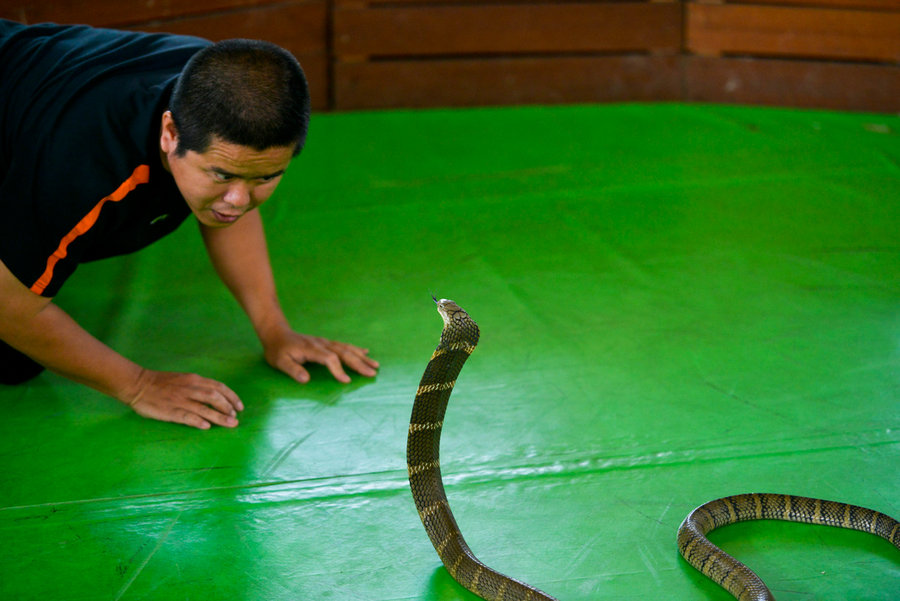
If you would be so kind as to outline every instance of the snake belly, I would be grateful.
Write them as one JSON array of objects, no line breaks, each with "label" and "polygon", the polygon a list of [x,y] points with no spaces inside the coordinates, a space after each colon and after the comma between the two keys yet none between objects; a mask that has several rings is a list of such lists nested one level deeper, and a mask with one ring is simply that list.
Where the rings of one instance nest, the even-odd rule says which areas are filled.
[{"label": "snake belly", "polygon": [[[480,333],[478,327],[466,312],[451,300],[434,301],[444,321],[440,341],[427,366],[416,393],[408,433],[407,456],[410,487],[421,520],[432,543],[448,572],[463,586],[487,601],[557,601],[552,597],[531,586],[495,571],[478,560],[466,544],[450,509],[443,486],[439,461],[439,444],[444,418],[451,393],[462,367],[477,345]],[[677,541],[680,554],[695,568],[719,584],[740,601],[774,601],[773,595],[758,576],[743,564],[706,539],[707,532],[722,526],[748,520],[770,519],[826,525],[869,532],[887,540],[900,550],[900,523],[893,518],[877,511],[849,504],[784,494],[765,494],[753,493],[720,498],[701,505],[689,514],[678,529]]]},{"label": "snake belly", "polygon": [[759,577],[745,565],[713,544],[706,538],[706,534],[717,527],[748,520],[768,519],[826,525],[869,532],[887,540],[900,550],[900,523],[893,518],[877,511],[844,503],[784,494],[753,493],[731,496],[710,501],[692,511],[678,529],[677,542],[680,553],[691,565],[724,588],[739,601],[774,601],[774,596]]},{"label": "snake belly", "polygon": [[451,300],[443,299],[435,303],[445,323],[440,340],[427,366],[416,393],[408,432],[407,459],[410,486],[417,510],[427,533],[442,562],[454,579],[471,592],[488,601],[556,601],[554,598],[531,586],[491,569],[476,558],[466,543],[452,513],[444,490],[439,462],[439,446],[444,417],[452,390],[463,365],[478,344],[479,328],[465,311]]}]

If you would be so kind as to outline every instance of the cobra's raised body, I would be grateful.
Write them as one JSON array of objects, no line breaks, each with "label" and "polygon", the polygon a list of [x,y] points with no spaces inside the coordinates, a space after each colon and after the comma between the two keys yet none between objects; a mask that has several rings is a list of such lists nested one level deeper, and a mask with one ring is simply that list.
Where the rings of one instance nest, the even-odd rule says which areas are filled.
[{"label": "cobra's raised body", "polygon": [[[440,436],[449,399],[459,373],[478,343],[480,333],[478,327],[465,311],[452,301],[445,299],[436,302],[444,323],[440,341],[427,366],[416,393],[408,434],[407,459],[410,485],[417,510],[428,535],[447,570],[464,587],[488,601],[555,601],[555,599],[535,588],[499,573],[480,562],[466,544],[450,509],[443,486],[439,461]],[[705,536],[711,529],[745,520],[772,519],[828,525],[870,532],[886,539],[900,550],[900,523],[885,514],[848,504],[783,494],[746,494],[716,499],[695,509],[684,521],[678,531],[678,548],[685,559],[704,574],[721,585],[740,601],[773,601],[774,597],[759,577],[743,564],[711,543]]]},{"label": "cobra's raised body", "polygon": [[499,573],[480,562],[466,544],[450,509],[442,482],[439,460],[439,446],[444,417],[451,392],[462,367],[477,345],[479,338],[479,328],[467,313],[451,300],[444,299],[435,302],[445,324],[438,344],[427,366],[416,393],[408,434],[407,457],[410,487],[420,517],[427,533],[439,556],[449,573],[468,590],[489,601],[556,601],[551,597],[528,585]]}]

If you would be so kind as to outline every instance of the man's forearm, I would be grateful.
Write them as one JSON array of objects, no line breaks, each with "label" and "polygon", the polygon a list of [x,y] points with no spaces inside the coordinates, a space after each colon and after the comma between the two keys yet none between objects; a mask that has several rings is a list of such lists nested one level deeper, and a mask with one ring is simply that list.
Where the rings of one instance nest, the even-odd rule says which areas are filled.
[{"label": "man's forearm", "polygon": [[126,400],[140,375],[141,368],[123,357],[85,331],[68,315],[48,299],[31,292],[8,269],[0,260],[0,339],[55,372],[88,385],[120,400]]},{"label": "man's forearm", "polygon": [[16,321],[12,324],[8,323],[2,328],[4,341],[54,372],[89,386],[124,402],[128,402],[129,396],[134,394],[141,371],[141,367],[122,356],[87,332],[59,307],[50,303],[26,322]]},{"label": "man's forearm", "polygon": [[149,418],[180,423],[203,429],[210,428],[212,424],[228,427],[237,427],[236,413],[244,408],[238,396],[224,384],[198,375],[155,371],[142,368],[119,354],[84,330],[68,315],[48,299],[36,295],[19,282],[0,260],[0,339],[55,372],[96,389],[129,405],[137,414]]}]

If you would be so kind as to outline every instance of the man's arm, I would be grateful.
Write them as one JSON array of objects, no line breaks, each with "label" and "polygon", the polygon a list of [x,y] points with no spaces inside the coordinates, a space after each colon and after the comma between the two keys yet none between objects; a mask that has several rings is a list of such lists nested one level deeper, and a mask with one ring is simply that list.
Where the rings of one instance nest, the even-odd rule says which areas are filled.
[{"label": "man's arm", "polygon": [[228,227],[216,228],[200,225],[202,235],[212,262],[218,274],[246,312],[263,346],[265,358],[273,366],[302,383],[309,382],[309,375],[303,364],[311,361],[325,365],[336,379],[348,383],[350,379],[343,368],[344,364],[364,376],[375,376],[378,363],[368,356],[368,350],[352,345],[297,333],[291,329],[278,301],[261,218],[258,210],[252,210]]},{"label": "man's arm", "polygon": [[230,427],[237,426],[236,411],[244,409],[239,398],[223,384],[196,375],[146,370],[119,354],[84,330],[67,314],[49,299],[33,293],[10,272],[4,263],[0,262],[0,339],[55,372],[96,389],[129,405],[140,415],[160,420],[181,423],[204,429],[209,428],[211,423]]}]

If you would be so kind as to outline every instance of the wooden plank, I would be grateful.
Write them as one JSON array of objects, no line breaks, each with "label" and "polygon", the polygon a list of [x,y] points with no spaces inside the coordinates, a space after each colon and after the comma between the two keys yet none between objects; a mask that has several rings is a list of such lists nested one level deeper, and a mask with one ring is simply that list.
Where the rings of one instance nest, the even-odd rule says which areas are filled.
[{"label": "wooden plank", "polygon": [[[799,6],[857,8],[881,10],[900,10],[897,0],[642,0],[646,2],[669,3],[680,3],[695,2],[709,4],[765,4],[787,6]],[[334,5],[339,8],[350,7],[359,8],[363,7],[376,8],[387,6],[428,6],[478,4],[501,4],[512,5],[535,4],[541,0],[332,0]],[[621,0],[597,0],[593,3],[609,3]]]},{"label": "wooden plank", "polygon": [[876,10],[887,10],[900,11],[900,2],[897,0],[698,0],[699,2],[704,3],[753,4],[764,4],[786,6],[806,6],[822,8],[852,8]]},{"label": "wooden plank", "polygon": [[687,25],[686,46],[689,51],[703,55],[745,55],[831,58],[896,62],[900,61],[900,12],[895,13],[858,10],[826,9],[748,5],[709,5],[692,3],[687,6]]},{"label": "wooden plank", "polygon": [[406,61],[390,61],[367,63],[340,63],[335,66],[336,109],[370,109],[394,107],[410,107],[504,105],[512,104],[676,100],[681,90],[678,56],[636,56],[612,57],[518,58],[456,60]]},{"label": "wooden plank", "polygon": [[[482,5],[492,4],[515,5],[537,4],[546,3],[546,0],[332,0],[332,4],[337,8],[377,8],[389,6],[421,6],[428,7],[452,5],[471,5],[475,4]],[[584,3],[605,4],[625,1],[638,2],[671,3],[679,3],[685,0],[585,0]],[[862,0],[847,0],[851,1],[864,1]]]},{"label": "wooden plank", "polygon": [[0,17],[19,21],[25,23],[53,22],[62,23],[81,23],[106,27],[118,27],[143,23],[157,19],[167,19],[236,9],[277,5],[311,3],[325,5],[326,0],[295,0],[286,2],[277,0],[193,0],[186,2],[175,0],[91,0],[84,2],[77,2],[70,0],[0,0]]},{"label": "wooden plank", "polygon": [[836,63],[814,61],[726,58],[684,57],[685,89],[685,100],[720,103],[730,103],[893,113],[900,112],[900,67],[891,65]]},{"label": "wooden plank", "polygon": [[595,3],[562,2],[515,5],[470,4],[457,6],[408,7],[391,5],[387,8],[374,10],[350,6],[336,9],[334,16],[334,47],[338,57],[389,57],[451,55],[479,55],[554,52],[565,53],[652,50],[678,52],[681,46],[681,7],[674,3],[639,3],[635,2]]},{"label": "wooden plank", "polygon": [[330,94],[328,77],[328,55],[326,46],[327,34],[326,28],[327,18],[325,3],[305,3],[265,7],[155,23],[155,24],[130,27],[138,30],[200,36],[214,41],[238,37],[267,40],[279,45],[293,53],[298,59],[303,67],[310,85],[311,101],[314,108],[323,109],[328,107]]},{"label": "wooden plank", "polygon": [[130,29],[154,32],[163,32],[198,36],[215,41],[237,37],[267,40],[280,45],[298,56],[313,54],[327,55],[327,14],[325,3],[297,3],[210,14],[188,18],[160,21],[126,27]]}]

